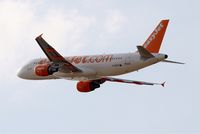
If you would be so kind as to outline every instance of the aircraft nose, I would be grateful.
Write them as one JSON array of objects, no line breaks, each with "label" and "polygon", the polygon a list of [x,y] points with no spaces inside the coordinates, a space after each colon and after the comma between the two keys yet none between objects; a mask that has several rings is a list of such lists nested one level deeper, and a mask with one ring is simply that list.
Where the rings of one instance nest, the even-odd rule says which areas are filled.
[{"label": "aircraft nose", "polygon": [[22,69],[19,69],[17,73],[17,75],[19,78],[23,78],[24,74],[23,76],[23,72]]},{"label": "aircraft nose", "polygon": [[24,67],[20,68],[17,73],[17,75],[19,78],[26,79],[27,78],[27,74],[26,67],[25,65]]}]

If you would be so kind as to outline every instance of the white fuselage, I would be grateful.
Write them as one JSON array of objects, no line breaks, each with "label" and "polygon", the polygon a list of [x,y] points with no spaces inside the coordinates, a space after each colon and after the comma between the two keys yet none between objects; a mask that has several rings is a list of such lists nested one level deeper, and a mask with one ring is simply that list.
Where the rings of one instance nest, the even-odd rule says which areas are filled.
[{"label": "white fuselage", "polygon": [[49,79],[56,79],[61,78],[73,80],[77,80],[81,81],[99,78],[105,76],[112,76],[119,75],[139,70],[146,67],[161,61],[165,59],[167,55],[163,54],[156,54],[158,53],[152,54],[156,57],[150,58],[142,58],[138,52],[133,53],[112,54],[101,55],[81,56],[79,56],[65,57],[67,61],[68,61],[78,68],[82,70],[82,72],[74,73],[68,73],[56,72],[52,75],[46,76],[37,76],[35,73],[35,68],[38,64],[49,63],[49,60],[45,58],[39,59],[35,59],[30,62],[23,67],[18,74],[18,76],[22,78],[34,80]]}]

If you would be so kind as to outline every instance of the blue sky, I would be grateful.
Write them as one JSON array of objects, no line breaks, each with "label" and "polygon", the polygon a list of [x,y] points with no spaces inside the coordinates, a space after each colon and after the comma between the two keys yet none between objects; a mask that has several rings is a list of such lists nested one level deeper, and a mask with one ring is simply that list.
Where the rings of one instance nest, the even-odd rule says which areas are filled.
[{"label": "blue sky", "polygon": [[[17,1],[1,0],[0,5],[0,41],[1,45],[0,54],[0,60],[1,64],[0,71],[1,76],[0,101],[0,133],[91,133],[95,132],[102,133],[181,133],[200,133],[200,112],[199,69],[200,65],[198,56],[200,47],[199,43],[200,27],[199,1],[195,0],[188,1],[184,0],[180,1],[167,0],[169,1],[145,0],[138,1],[130,0],[99,0],[49,1],[45,0],[25,1],[21,0]],[[137,72],[124,75],[117,77],[130,79],[157,82],[161,82],[166,81],[166,87],[154,86],[142,86],[112,83],[107,82],[95,91],[87,94],[79,93],[76,89],[76,82],[64,80],[28,81],[19,79],[16,75],[18,69],[31,59],[45,56],[38,46],[34,38],[43,33],[43,37],[64,56],[77,55],[128,52],[134,52],[137,45],[141,45],[159,22],[162,19],[171,19],[160,51],[169,55],[169,59],[185,62],[185,65],[180,65],[160,63]]]}]

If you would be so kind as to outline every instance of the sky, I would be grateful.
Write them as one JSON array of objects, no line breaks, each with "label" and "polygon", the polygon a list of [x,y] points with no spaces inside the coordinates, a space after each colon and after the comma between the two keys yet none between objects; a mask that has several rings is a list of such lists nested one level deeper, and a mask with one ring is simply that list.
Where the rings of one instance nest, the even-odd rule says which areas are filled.
[{"label": "sky", "polygon": [[[164,0],[139,0],[61,0],[56,1],[46,0],[0,0],[0,75],[1,73],[0,81],[1,85],[0,92],[0,133],[95,133],[156,133],[200,133],[200,104],[199,68],[200,66],[199,59],[200,11],[199,7],[200,3],[198,0]],[[81,93],[76,90],[76,81],[57,80],[30,81],[21,79],[16,76],[18,69],[32,59],[36,58],[45,57],[34,38],[43,33],[44,38],[63,55],[67,56],[109,53],[114,53],[135,52],[137,45],[142,45],[148,36],[162,19],[170,19],[168,27],[160,52],[168,54],[170,60],[185,62],[185,65],[181,65],[162,63],[157,64],[133,73],[117,76],[121,78],[154,82],[167,82],[164,88],[160,86],[143,86],[106,82],[98,89],[89,93]]]}]

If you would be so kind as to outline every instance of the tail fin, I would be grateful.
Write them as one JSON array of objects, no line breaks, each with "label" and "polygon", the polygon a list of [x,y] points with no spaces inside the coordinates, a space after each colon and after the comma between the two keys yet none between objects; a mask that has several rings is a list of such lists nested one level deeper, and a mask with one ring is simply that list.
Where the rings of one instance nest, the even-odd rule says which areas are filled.
[{"label": "tail fin", "polygon": [[165,33],[169,20],[162,20],[151,34],[145,42],[144,41],[143,47],[151,53],[158,53],[163,39]]}]

